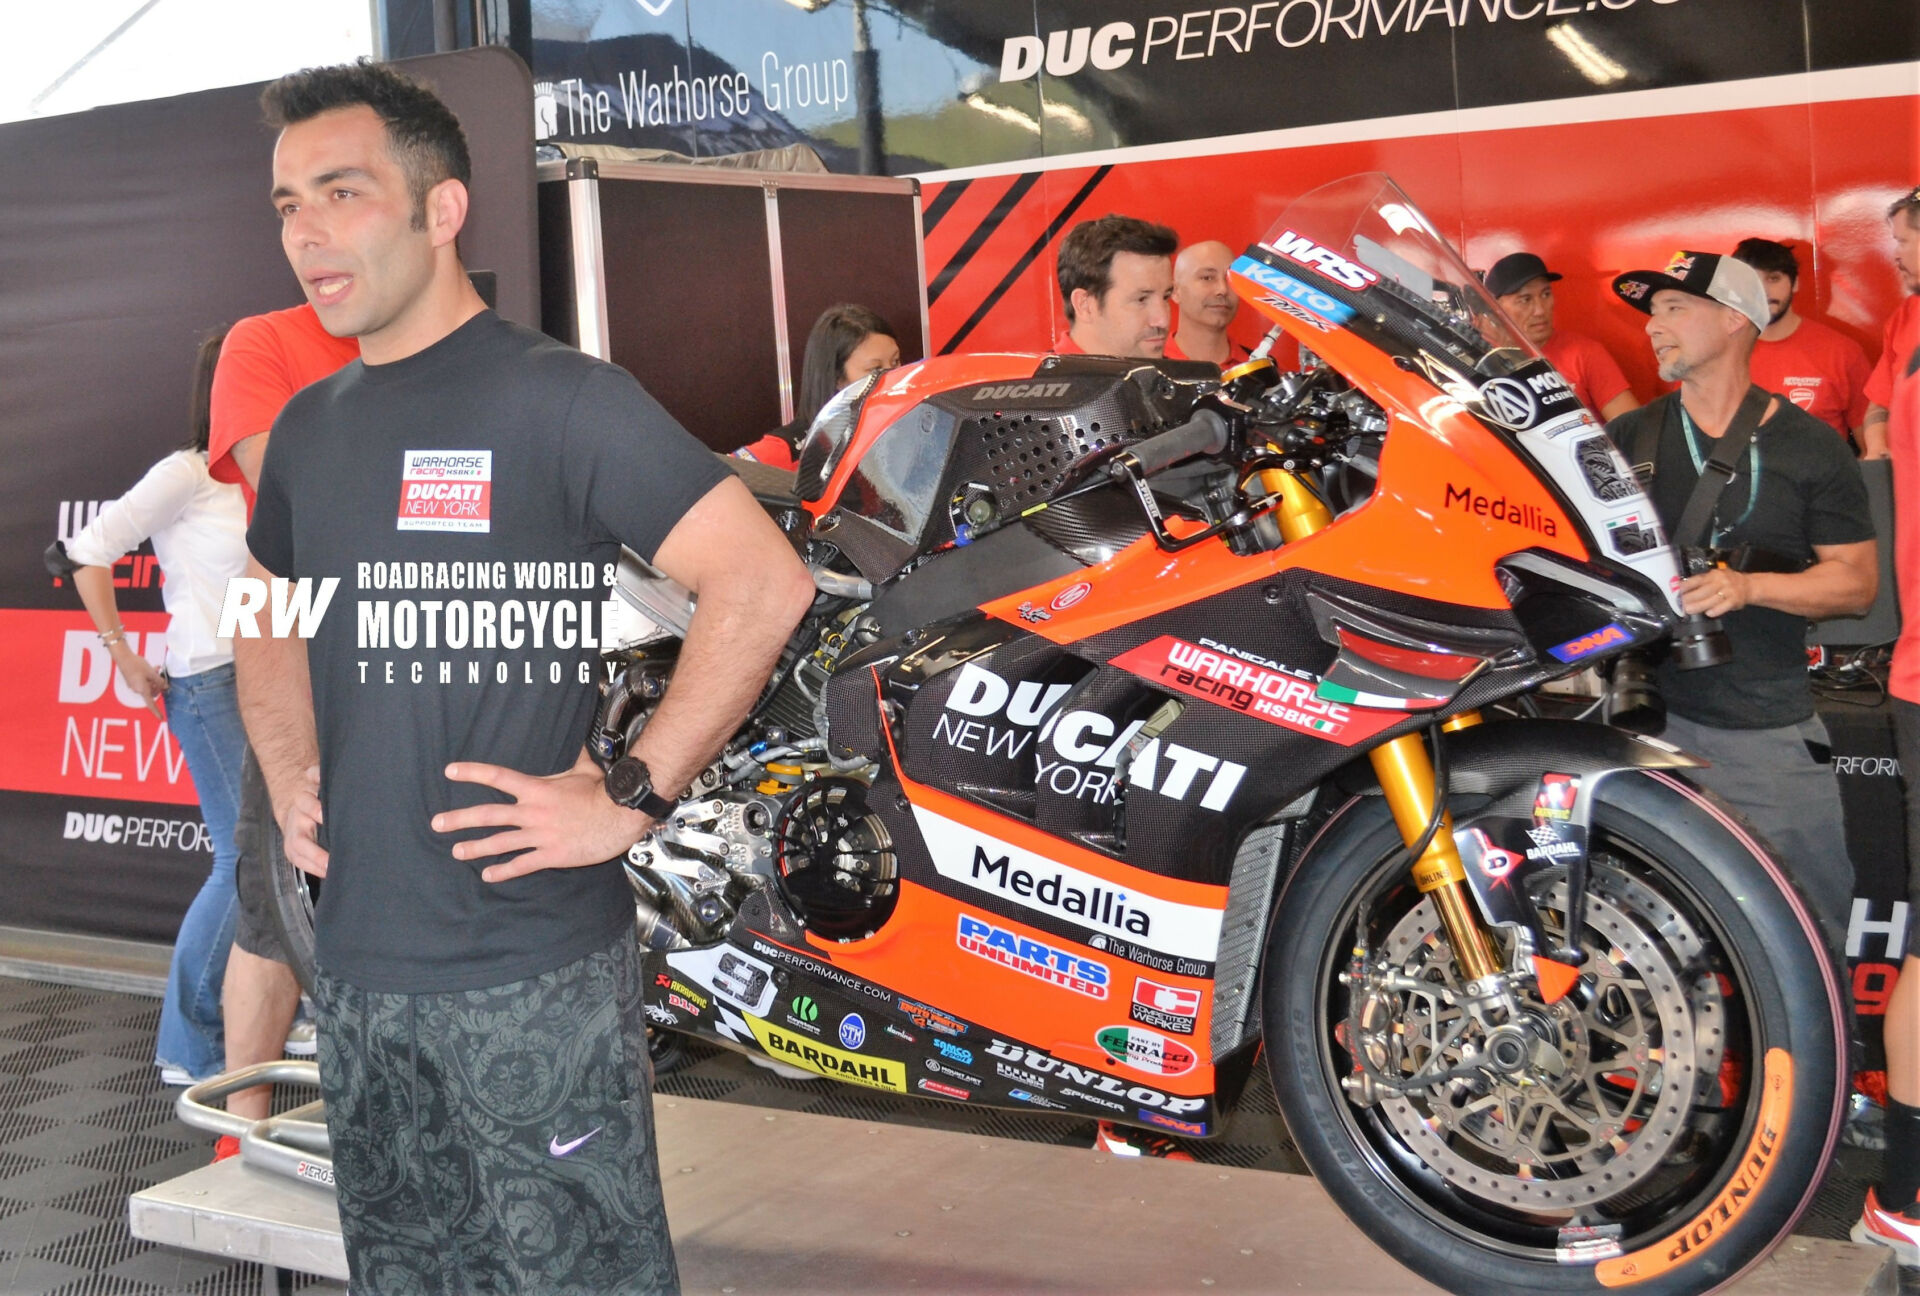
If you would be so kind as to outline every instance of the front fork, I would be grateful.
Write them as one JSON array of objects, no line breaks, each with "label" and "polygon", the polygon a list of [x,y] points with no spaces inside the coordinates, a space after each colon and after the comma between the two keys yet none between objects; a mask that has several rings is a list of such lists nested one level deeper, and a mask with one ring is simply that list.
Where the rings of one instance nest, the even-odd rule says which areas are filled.
[{"label": "front fork", "polygon": [[[1463,977],[1471,985],[1501,971],[1499,955],[1475,913],[1462,860],[1452,834],[1451,816],[1443,810],[1441,822],[1411,870],[1416,887],[1433,898]],[[1410,847],[1424,836],[1435,804],[1436,780],[1432,761],[1418,734],[1407,734],[1374,748],[1368,755],[1403,840]],[[1312,535],[1330,525],[1333,517],[1324,503],[1292,472],[1273,468],[1257,473],[1261,490],[1278,498],[1276,517],[1283,539],[1289,543]],[[1481,723],[1478,712],[1465,712],[1449,718],[1442,727],[1449,732]]]}]

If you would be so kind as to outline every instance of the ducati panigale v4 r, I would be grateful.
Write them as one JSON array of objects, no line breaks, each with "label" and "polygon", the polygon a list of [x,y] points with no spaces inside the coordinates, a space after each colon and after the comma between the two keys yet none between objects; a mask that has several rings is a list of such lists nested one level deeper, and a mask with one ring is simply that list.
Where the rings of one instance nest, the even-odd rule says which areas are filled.
[{"label": "ducati panigale v4 r", "polygon": [[[1837,978],[1809,911],[1760,842],[1688,778],[1684,753],[1601,725],[1523,717],[1526,693],[1611,655],[1660,642],[1679,618],[1674,553],[1623,459],[1559,374],[1523,341],[1429,221],[1382,175],[1345,179],[1303,196],[1231,267],[1238,294],[1319,360],[1302,373],[1085,357],[954,356],[913,364],[843,390],[812,425],[794,475],[743,462],[740,471],[813,566],[820,593],[746,725],[671,815],[629,853],[656,1029],[696,1034],[843,1082],[932,1099],[1098,1117],[1198,1140],[1217,1136],[1250,1069],[1263,1056],[1299,1151],[1340,1206],[1394,1257],[1457,1292],[1708,1291],[1756,1263],[1803,1212],[1839,1129],[1844,1042]],[[612,773],[670,681],[687,594],[634,563],[628,593],[667,633],[623,653],[589,743]]]}]

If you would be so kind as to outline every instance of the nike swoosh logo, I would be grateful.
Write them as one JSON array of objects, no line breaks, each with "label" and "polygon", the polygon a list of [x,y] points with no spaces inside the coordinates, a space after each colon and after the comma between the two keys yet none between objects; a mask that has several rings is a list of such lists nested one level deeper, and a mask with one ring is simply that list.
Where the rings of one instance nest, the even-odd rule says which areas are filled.
[{"label": "nike swoosh logo", "polygon": [[566,1143],[562,1143],[558,1140],[557,1136],[550,1140],[549,1151],[551,1156],[558,1158],[567,1156],[584,1144],[600,1132],[601,1127],[597,1127],[588,1133]]}]

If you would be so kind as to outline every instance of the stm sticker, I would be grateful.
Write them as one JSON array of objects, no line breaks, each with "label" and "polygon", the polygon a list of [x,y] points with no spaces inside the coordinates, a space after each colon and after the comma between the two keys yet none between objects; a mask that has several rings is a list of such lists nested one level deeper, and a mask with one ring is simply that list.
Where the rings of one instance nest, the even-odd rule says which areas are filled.
[{"label": "stm sticker", "polygon": [[405,531],[429,531],[489,533],[492,474],[491,451],[404,451],[397,529]]},{"label": "stm sticker", "polygon": [[1102,1029],[1095,1036],[1096,1043],[1113,1059],[1125,1066],[1152,1076],[1167,1077],[1183,1075],[1193,1070],[1198,1060],[1194,1050],[1182,1042],[1137,1026],[1117,1025]]}]

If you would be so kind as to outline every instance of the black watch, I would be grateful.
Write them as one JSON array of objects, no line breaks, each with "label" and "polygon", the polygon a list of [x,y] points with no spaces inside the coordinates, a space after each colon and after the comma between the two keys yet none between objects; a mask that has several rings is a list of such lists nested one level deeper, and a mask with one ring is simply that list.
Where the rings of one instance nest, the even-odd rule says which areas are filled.
[{"label": "black watch", "polygon": [[643,762],[633,756],[626,756],[614,762],[605,773],[604,784],[608,797],[622,807],[639,810],[655,820],[663,820],[675,809],[677,802],[657,794],[654,789],[651,773]]}]

